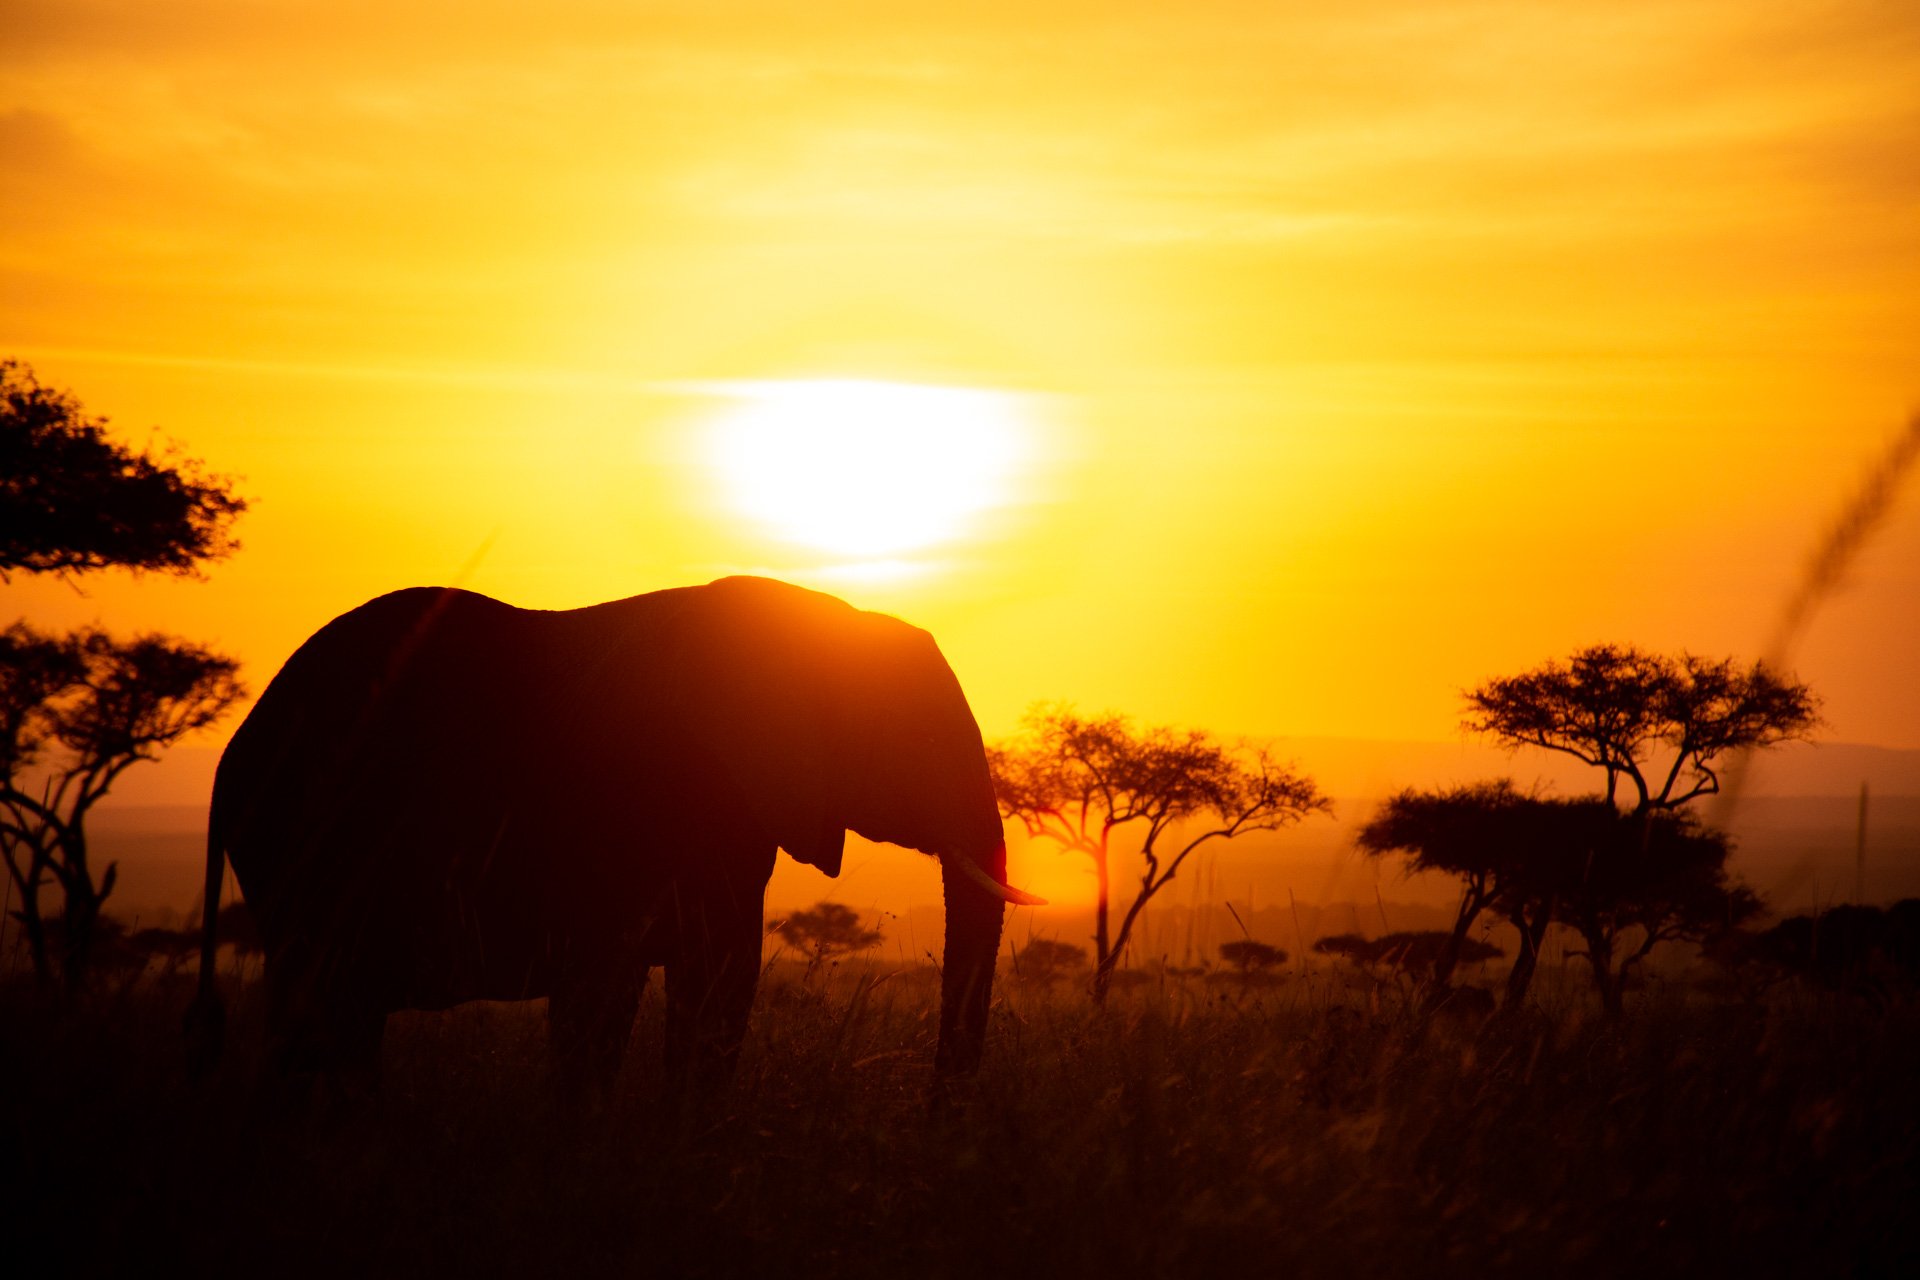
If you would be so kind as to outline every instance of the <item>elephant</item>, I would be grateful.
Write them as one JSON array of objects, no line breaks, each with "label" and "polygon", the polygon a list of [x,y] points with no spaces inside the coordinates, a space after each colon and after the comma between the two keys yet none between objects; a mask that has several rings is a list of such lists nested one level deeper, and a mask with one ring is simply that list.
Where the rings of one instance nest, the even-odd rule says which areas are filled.
[{"label": "elephant", "polygon": [[[980,1062],[1005,903],[1041,901],[1006,885],[1005,844],[980,732],[957,679],[928,632],[824,594],[766,578],[737,576],[566,611],[527,611],[460,588],[415,588],[384,595],[326,624],[283,665],[220,758],[210,807],[204,901],[218,902],[229,861],[264,943],[269,1063],[285,1081],[376,1080],[384,1017],[397,1009],[446,1009],[464,1001],[546,999],[555,1083],[570,1097],[610,1088],[652,966],[665,968],[667,1076],[687,1088],[719,1087],[733,1074],[760,974],[765,891],[778,850],[837,876],[847,830],[938,856],[947,912],[935,1081],[972,1075]],[[187,1021],[196,1071],[217,1058],[224,1016],[214,982],[217,913],[205,911],[199,991]]]}]

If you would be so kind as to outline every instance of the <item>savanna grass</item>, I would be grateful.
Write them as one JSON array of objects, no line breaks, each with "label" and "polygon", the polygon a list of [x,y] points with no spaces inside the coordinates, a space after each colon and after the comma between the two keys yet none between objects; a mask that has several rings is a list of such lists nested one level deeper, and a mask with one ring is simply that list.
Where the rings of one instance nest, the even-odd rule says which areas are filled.
[{"label": "savanna grass", "polygon": [[996,1005],[988,1058],[978,1082],[950,1107],[928,1106],[937,991],[929,973],[847,965],[811,976],[777,965],[764,986],[738,1078],[719,1115],[693,1114],[662,1103],[658,987],[644,1003],[616,1097],[586,1116],[558,1112],[548,1096],[541,1006],[480,1006],[390,1019],[381,1091],[372,1099],[280,1115],[258,1086],[258,984],[235,991],[232,1045],[216,1079],[189,1085],[178,1035],[183,983],[145,978],[62,1010],[13,987],[0,1008],[6,1256],[41,1274],[456,1275],[986,1275],[1894,1274],[1912,1259],[1920,1178],[1920,1009],[1777,989],[1766,1001],[1710,999],[1683,983],[1642,992],[1617,1023],[1593,1016],[1578,981],[1544,973],[1539,1005],[1518,1018],[1420,1017],[1406,993],[1324,975],[1263,987],[1156,980],[1118,992],[1103,1012],[1070,988],[1008,989]]}]

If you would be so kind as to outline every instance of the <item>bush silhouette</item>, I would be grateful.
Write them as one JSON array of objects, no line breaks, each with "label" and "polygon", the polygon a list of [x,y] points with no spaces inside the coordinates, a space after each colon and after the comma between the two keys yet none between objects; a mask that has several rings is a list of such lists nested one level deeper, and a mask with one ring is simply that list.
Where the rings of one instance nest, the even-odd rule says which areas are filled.
[{"label": "bush silhouette", "polygon": [[1017,951],[1014,960],[1014,974],[1018,982],[1037,985],[1048,985],[1085,966],[1089,962],[1086,948],[1049,939],[1033,939]]},{"label": "bush silhouette", "polygon": [[811,908],[797,912],[768,926],[768,931],[809,956],[809,972],[826,959],[871,948],[883,940],[881,931],[863,926],[857,913],[843,904],[822,901]]},{"label": "bush silhouette", "polygon": [[1247,939],[1224,942],[1220,947],[1220,953],[1223,960],[1237,968],[1244,977],[1285,963],[1289,957],[1285,950]]},{"label": "bush silhouette", "polygon": [[[1315,942],[1312,948],[1318,954],[1343,956],[1356,963],[1367,965],[1383,964],[1417,974],[1426,974],[1445,961],[1453,939],[1447,930],[1393,932],[1370,940],[1355,934],[1330,935]],[[1464,937],[1459,944],[1458,963],[1474,963],[1503,957],[1504,951],[1492,944]]]},{"label": "bush silhouette", "polygon": [[1828,990],[1877,994],[1920,982],[1920,899],[1905,899],[1884,910],[1870,906],[1841,905],[1814,916],[1802,915],[1789,918],[1758,935],[1748,935],[1739,959],[1757,959],[1778,970],[1807,979]]}]

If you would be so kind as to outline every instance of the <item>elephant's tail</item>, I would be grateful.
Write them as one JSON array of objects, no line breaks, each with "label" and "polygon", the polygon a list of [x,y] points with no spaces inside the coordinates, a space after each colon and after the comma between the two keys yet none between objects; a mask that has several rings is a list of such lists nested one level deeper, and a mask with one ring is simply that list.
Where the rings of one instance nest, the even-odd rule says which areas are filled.
[{"label": "elephant's tail", "polygon": [[217,787],[209,815],[202,921],[201,954],[197,993],[185,1016],[189,1076],[197,1080],[217,1063],[224,1043],[225,1009],[216,985],[217,929],[226,858],[224,825]]}]

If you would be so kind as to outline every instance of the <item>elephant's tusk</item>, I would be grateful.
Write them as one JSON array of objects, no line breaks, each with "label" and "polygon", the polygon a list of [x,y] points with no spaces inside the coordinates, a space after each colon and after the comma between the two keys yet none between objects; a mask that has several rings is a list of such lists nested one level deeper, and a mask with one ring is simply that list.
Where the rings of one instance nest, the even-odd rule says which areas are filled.
[{"label": "elephant's tusk", "polygon": [[948,855],[944,860],[992,894],[1013,904],[1023,906],[1040,906],[1049,905],[1047,900],[1022,890],[999,883],[989,875],[972,859],[964,855]]}]

